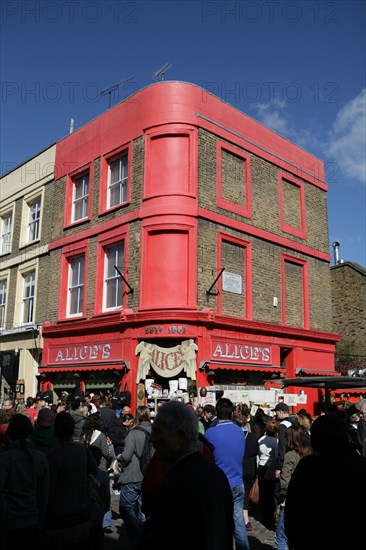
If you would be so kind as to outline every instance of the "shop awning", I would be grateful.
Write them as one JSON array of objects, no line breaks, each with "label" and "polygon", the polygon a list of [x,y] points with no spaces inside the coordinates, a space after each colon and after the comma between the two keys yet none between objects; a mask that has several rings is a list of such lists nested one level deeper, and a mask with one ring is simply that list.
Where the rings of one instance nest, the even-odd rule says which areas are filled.
[{"label": "shop awning", "polygon": [[335,371],[323,370],[319,369],[303,368],[299,368],[297,369],[296,370],[296,376],[303,376],[307,375],[312,376],[326,376],[339,377],[340,373]]},{"label": "shop awning", "polygon": [[250,371],[267,372],[276,373],[280,374],[285,372],[284,368],[277,366],[252,365],[242,364],[229,363],[221,364],[222,363],[209,362],[208,364],[210,369],[214,370],[218,369],[227,370],[244,371],[242,372]]},{"label": "shop awning", "polygon": [[80,365],[72,367],[39,367],[39,374],[43,373],[48,374],[46,373],[69,372],[76,372],[81,373],[85,371],[104,371],[113,370],[122,371],[125,366],[120,364],[118,365],[101,365],[93,366],[95,365],[84,366],[80,366]]}]

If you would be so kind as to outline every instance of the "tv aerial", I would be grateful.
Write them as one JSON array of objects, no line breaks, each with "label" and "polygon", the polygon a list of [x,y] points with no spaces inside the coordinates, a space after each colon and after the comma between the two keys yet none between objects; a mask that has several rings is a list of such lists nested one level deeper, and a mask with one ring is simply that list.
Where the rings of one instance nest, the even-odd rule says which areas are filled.
[{"label": "tv aerial", "polygon": [[109,87],[104,89],[99,92],[99,95],[104,95],[109,94],[109,110],[111,107],[111,94],[122,85],[126,84],[130,82],[136,77],[132,76],[131,76],[126,79],[119,82],[113,84]]},{"label": "tv aerial", "polygon": [[165,80],[165,75],[167,72],[172,66],[172,64],[170,63],[165,63],[160,69],[155,72],[154,73],[154,77],[157,81],[161,81]]}]

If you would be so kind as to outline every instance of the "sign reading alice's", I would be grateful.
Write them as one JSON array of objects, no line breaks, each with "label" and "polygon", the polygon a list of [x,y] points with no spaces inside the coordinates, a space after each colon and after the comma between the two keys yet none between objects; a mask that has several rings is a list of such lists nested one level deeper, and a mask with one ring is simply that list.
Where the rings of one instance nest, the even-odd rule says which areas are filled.
[{"label": "sign reading alice's", "polygon": [[59,364],[81,362],[98,362],[98,361],[115,359],[120,353],[118,355],[118,350],[113,348],[111,343],[104,343],[102,344],[74,345],[75,346],[55,347],[50,349],[49,363],[59,365]]},{"label": "sign reading alice's", "polygon": [[218,340],[212,340],[212,359],[230,361],[236,362],[240,361],[252,363],[265,364],[272,364],[272,350],[270,346],[263,346],[246,343],[246,344],[234,342],[225,342]]}]

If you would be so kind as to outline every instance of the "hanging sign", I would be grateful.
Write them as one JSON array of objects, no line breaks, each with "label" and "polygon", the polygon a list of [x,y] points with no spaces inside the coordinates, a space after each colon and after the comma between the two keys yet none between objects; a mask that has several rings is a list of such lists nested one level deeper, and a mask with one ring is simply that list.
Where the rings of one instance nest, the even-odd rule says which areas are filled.
[{"label": "hanging sign", "polygon": [[165,378],[172,378],[177,376],[183,369],[189,378],[196,381],[196,352],[198,348],[193,339],[189,339],[182,342],[181,344],[171,348],[164,348],[152,343],[140,342],[136,347],[135,354],[140,355],[139,360],[136,379],[136,384],[145,379],[151,367],[161,376]]}]

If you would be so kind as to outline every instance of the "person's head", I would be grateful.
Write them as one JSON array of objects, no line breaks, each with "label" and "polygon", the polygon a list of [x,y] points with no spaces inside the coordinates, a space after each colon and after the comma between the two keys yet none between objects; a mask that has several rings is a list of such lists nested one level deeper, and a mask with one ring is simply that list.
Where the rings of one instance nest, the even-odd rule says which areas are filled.
[{"label": "person's head", "polygon": [[81,403],[81,399],[78,397],[74,397],[71,401],[70,406],[71,410],[75,411],[79,409],[80,409]]},{"label": "person's head", "polygon": [[274,419],[267,422],[266,427],[266,435],[274,437],[278,437],[278,421]]},{"label": "person's head", "polygon": [[230,399],[225,398],[221,398],[217,401],[216,405],[216,409],[217,415],[218,420],[231,420],[233,415],[234,409],[234,405]]},{"label": "person's head", "polygon": [[54,433],[59,442],[66,442],[71,441],[74,431],[75,426],[74,421],[72,417],[69,413],[65,412],[61,412],[56,415],[54,422]]},{"label": "person's head", "polygon": [[3,404],[3,410],[11,410],[15,408],[15,403],[13,399],[5,399],[4,403]]},{"label": "person's head", "polygon": [[99,411],[101,404],[101,396],[99,395],[93,395],[93,397],[91,398],[91,402]]},{"label": "person's head", "polygon": [[302,457],[311,454],[311,449],[302,428],[298,426],[291,426],[285,431],[286,439],[286,451],[290,451],[293,450],[297,453]]},{"label": "person's head", "polygon": [[35,423],[36,427],[52,427],[54,424],[54,420],[55,416],[49,408],[46,407],[39,410],[36,422]]},{"label": "person's head", "polygon": [[356,408],[366,420],[366,398],[361,398],[356,404]]},{"label": "person's head", "polygon": [[134,418],[132,414],[131,413],[127,413],[121,416],[123,425],[127,428],[130,428],[132,424]]},{"label": "person's head", "polygon": [[66,410],[66,403],[63,401],[59,401],[61,402],[57,403],[56,412],[58,413],[67,411]]},{"label": "person's head", "polygon": [[125,405],[124,405],[122,409],[121,414],[124,415],[132,412],[131,411],[131,410],[129,406]]},{"label": "person's head", "polygon": [[193,409],[181,402],[175,401],[170,401],[161,406],[158,410],[157,415],[152,426],[152,440],[156,449],[157,455],[162,459],[174,462],[188,453],[198,450],[198,421]]},{"label": "person's head", "polygon": [[288,417],[289,417],[289,409],[288,405],[282,402],[281,402],[277,404],[273,410],[275,413],[275,415],[276,419],[280,421]]},{"label": "person's head", "polygon": [[301,426],[306,430],[309,431],[311,426],[311,422],[308,416],[306,415],[298,415],[298,421]]},{"label": "person's head", "polygon": [[203,407],[204,415],[207,420],[211,420],[216,414],[216,409],[212,404],[208,404]]},{"label": "person's head", "polygon": [[140,406],[136,408],[136,413],[135,415],[131,426],[132,428],[138,426],[142,423],[145,422],[149,422],[151,421],[150,412],[149,408],[145,406]]},{"label": "person's head", "polygon": [[196,416],[201,419],[204,415],[204,410],[202,406],[198,406],[195,410]]},{"label": "person's head", "polygon": [[28,398],[27,396],[26,403],[26,407],[28,408],[33,407],[35,401],[34,401],[33,397],[29,396]]},{"label": "person's head", "polygon": [[105,424],[101,416],[100,412],[96,412],[89,415],[86,419],[82,429],[84,435],[85,433],[87,443],[89,443],[92,436],[92,433],[96,430],[106,433],[107,431]]},{"label": "person's head", "polygon": [[9,423],[6,433],[7,437],[12,441],[20,440],[24,440],[28,438],[31,434],[33,430],[32,422],[31,422],[30,418],[23,414],[18,413],[12,416]]},{"label": "person's head", "polygon": [[238,425],[243,428],[247,426],[249,424],[250,418],[250,411],[249,407],[245,404],[244,403],[241,403],[237,404],[234,410],[233,417],[234,422]]},{"label": "person's head", "polygon": [[325,414],[315,419],[310,429],[311,435],[311,440],[314,451],[321,453],[335,453],[348,445],[349,438],[346,423],[338,414]]}]

